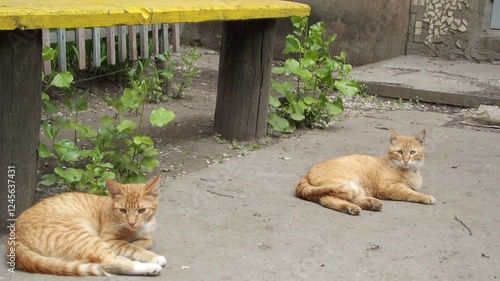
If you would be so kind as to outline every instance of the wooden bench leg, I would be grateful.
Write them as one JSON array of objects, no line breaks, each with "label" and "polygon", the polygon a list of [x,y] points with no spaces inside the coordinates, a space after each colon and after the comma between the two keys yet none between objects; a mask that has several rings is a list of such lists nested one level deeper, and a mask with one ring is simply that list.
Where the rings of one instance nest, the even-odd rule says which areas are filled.
[{"label": "wooden bench leg", "polygon": [[[42,86],[41,82],[42,64],[42,30],[15,31],[0,31],[0,126],[1,130],[0,137],[0,218],[1,224],[0,233],[4,233],[9,230],[5,227],[13,222],[9,219],[16,219],[10,214],[17,216],[35,202],[35,198],[37,179],[37,146],[39,138],[41,114],[41,92]],[[10,196],[15,189],[15,198]]]},{"label": "wooden bench leg", "polygon": [[223,22],[219,67],[218,87],[214,122],[215,132],[219,134],[225,139],[248,140],[255,140],[266,136],[267,124],[268,102],[271,86],[272,55],[273,35],[275,23],[275,19],[265,19],[261,20],[229,21]]}]

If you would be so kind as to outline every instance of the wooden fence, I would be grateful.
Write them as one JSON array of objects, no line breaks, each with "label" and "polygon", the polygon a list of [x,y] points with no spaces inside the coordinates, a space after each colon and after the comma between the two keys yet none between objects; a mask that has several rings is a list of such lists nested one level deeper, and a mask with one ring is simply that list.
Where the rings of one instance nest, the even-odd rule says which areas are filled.
[{"label": "wooden fence", "polygon": [[[49,46],[52,43],[56,43],[58,47],[58,57],[57,66],[59,71],[67,71],[67,57],[66,42],[76,42],[76,49],[78,61],[77,66],[78,70],[87,68],[85,41],[92,40],[92,66],[97,67],[101,66],[101,59],[103,55],[101,52],[101,39],[106,37],[106,59],[108,64],[115,65],[117,61],[122,62],[127,59],[136,60],[140,57],[150,57],[150,33],[152,41],[152,55],[163,53],[169,50],[169,26],[171,26],[173,51],[176,52],[180,49],[179,30],[179,24],[157,24],[159,25],[137,26],[119,26],[103,28],[79,28],[69,31],[65,29],[58,29],[54,32],[44,28],[42,35],[43,45]],[[51,72],[51,66],[50,61],[45,61],[43,65],[43,72],[48,76]],[[139,34],[139,42],[137,39],[137,34]]]}]

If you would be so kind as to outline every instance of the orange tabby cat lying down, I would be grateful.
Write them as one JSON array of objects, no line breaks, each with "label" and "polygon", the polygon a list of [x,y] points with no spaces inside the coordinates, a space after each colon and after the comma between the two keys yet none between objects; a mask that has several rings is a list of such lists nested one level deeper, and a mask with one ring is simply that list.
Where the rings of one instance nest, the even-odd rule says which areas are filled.
[{"label": "orange tabby cat lying down", "polygon": [[15,248],[17,268],[30,272],[63,275],[110,275],[114,274],[137,275],[158,275],[166,262],[166,258],[146,250],[152,246],[151,236],[155,226],[155,214],[158,200],[160,177],[158,176],[145,184],[120,184],[110,180],[106,180],[110,196],[100,196],[82,193],[67,193],[45,199],[22,213],[16,221],[16,241]]},{"label": "orange tabby cat lying down", "polygon": [[299,182],[296,188],[296,195],[301,198],[318,203],[325,207],[353,215],[358,215],[363,210],[381,211],[383,203],[377,199],[384,199],[416,202],[426,204],[434,204],[436,200],[433,196],[423,194],[415,191],[421,187],[422,179],[419,169],[424,163],[424,154],[423,147],[426,134],[425,129],[415,136],[399,136],[394,130],[390,129],[391,134],[389,147],[386,155],[379,157],[356,154],[332,159],[316,164]]}]

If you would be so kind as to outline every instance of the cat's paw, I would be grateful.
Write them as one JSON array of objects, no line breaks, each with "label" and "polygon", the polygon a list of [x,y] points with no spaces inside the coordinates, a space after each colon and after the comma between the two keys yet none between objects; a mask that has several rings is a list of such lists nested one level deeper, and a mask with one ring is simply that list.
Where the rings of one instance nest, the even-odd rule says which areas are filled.
[{"label": "cat's paw", "polygon": [[151,262],[151,263],[157,264],[163,267],[165,266],[167,262],[165,257],[160,255],[156,256]]},{"label": "cat's paw", "polygon": [[162,269],[162,266],[158,264],[152,263],[151,263],[134,262],[133,273],[136,275],[140,275],[155,276],[159,275]]},{"label": "cat's paw", "polygon": [[432,205],[436,202],[436,200],[433,196],[429,195],[427,195],[425,199],[422,202],[422,203]]},{"label": "cat's paw", "polygon": [[355,207],[347,207],[345,210],[346,213],[350,215],[359,215],[361,211],[361,208],[357,206],[353,206]]}]

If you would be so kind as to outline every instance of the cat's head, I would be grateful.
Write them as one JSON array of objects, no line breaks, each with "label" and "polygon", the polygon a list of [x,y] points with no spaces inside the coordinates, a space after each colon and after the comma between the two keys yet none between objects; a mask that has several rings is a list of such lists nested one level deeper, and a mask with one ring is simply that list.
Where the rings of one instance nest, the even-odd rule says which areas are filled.
[{"label": "cat's head", "polygon": [[414,136],[401,136],[396,133],[393,129],[390,129],[391,134],[390,139],[390,145],[387,152],[392,165],[405,169],[410,168],[419,168],[423,163],[425,158],[424,153],[424,145],[426,133],[426,130],[422,130],[421,132]]},{"label": "cat's head", "polygon": [[106,184],[108,188],[109,195],[112,199],[112,211],[114,215],[119,221],[120,225],[131,230],[137,230],[153,220],[157,208],[160,180],[160,176],[157,176],[147,183],[137,184],[123,184],[107,179]]}]

